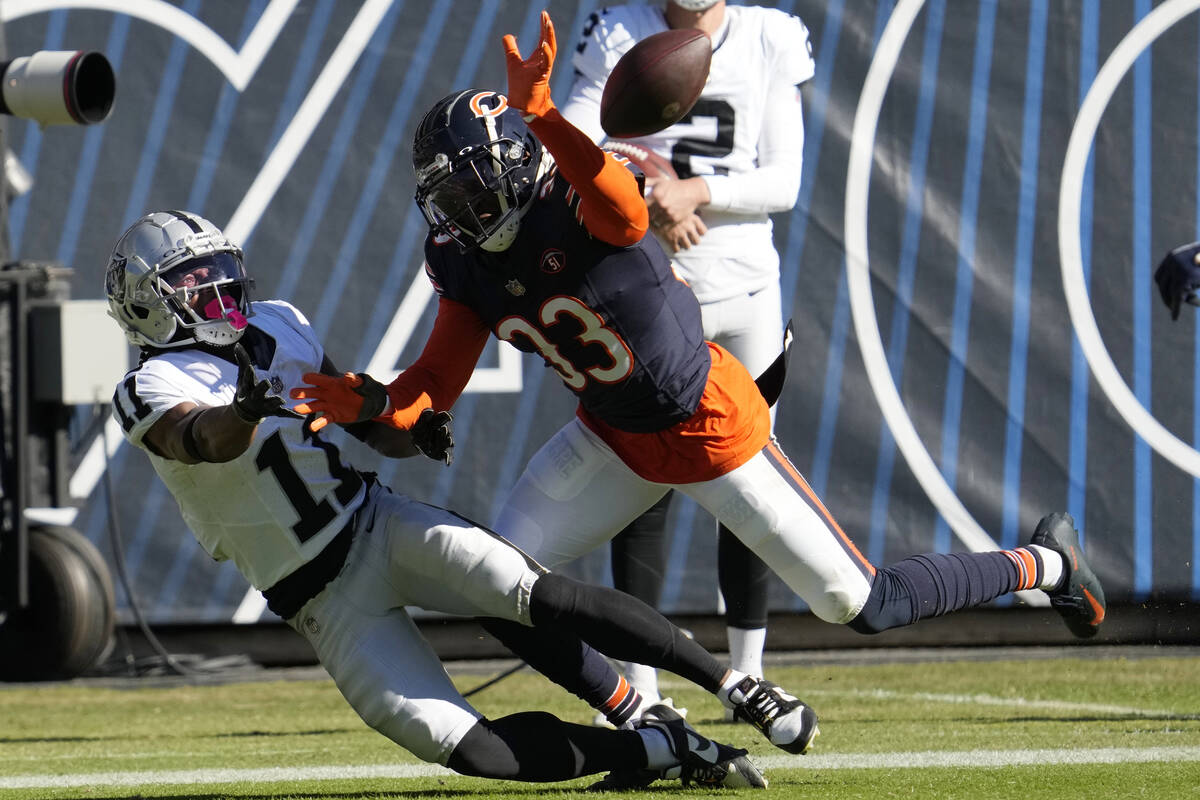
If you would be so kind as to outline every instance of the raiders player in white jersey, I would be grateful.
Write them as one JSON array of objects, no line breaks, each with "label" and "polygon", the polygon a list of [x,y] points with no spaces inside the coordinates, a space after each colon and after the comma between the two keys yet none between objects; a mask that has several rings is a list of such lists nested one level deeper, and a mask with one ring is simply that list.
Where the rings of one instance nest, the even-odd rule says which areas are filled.
[{"label": "raiders player in white jersey", "polygon": [[[283,405],[281,392],[314,369],[337,374],[303,314],[285,301],[251,302],[241,251],[207,220],[185,211],[146,214],[125,231],[112,252],[105,279],[110,312],[141,352],[140,363],[117,385],[112,408],[129,441],[146,452],[200,543],[215,559],[229,559],[268,600],[268,607],[306,638],[344,696],[367,724],[419,757],[468,775],[528,781],[558,781],[609,770],[605,787],[641,787],[663,777],[709,786],[764,787],[766,781],[741,750],[705,739],[667,706],[650,706],[637,724],[613,731],[566,723],[544,712],[523,712],[490,721],[460,696],[404,606],[474,617],[527,662],[598,708],[611,706],[613,697],[586,697],[585,687],[621,680],[595,648],[615,658],[649,661],[698,683],[728,705],[754,703],[743,695],[747,675],[727,669],[659,614],[631,596],[549,573],[502,538],[451,512],[393,492],[343,460],[335,444],[307,430],[303,418]],[[452,445],[448,413],[428,411],[410,432],[365,421],[344,428],[387,456],[425,455],[449,463]],[[815,723],[811,710],[798,701],[792,707],[755,709],[768,738],[786,750],[802,733],[806,747]],[[636,693],[625,692],[627,718],[639,703]]]},{"label": "raiders player in white jersey", "polygon": [[[727,6],[723,0],[672,0],[668,2],[608,7],[590,15],[574,54],[575,80],[561,114],[599,143],[605,138],[598,114],[605,80],[621,56],[640,40],[668,29],[698,28],[711,36],[713,51],[708,80],[696,105],[680,122],[656,134],[628,141],[670,161],[677,178],[648,178],[652,228],[701,303],[704,336],[728,349],[755,375],[761,374],[779,353],[783,335],[778,255],[773,242],[770,214],[792,210],[800,187],[804,130],[799,86],[814,76],[814,66],[807,29],[800,19],[778,10],[752,6]],[[719,528],[718,578],[725,604],[731,666],[761,676],[767,617],[768,567],[724,527]],[[658,602],[665,565],[663,529],[670,495],[613,540],[614,583],[653,605]],[[658,697],[655,670],[630,664],[629,680],[648,698]]]}]

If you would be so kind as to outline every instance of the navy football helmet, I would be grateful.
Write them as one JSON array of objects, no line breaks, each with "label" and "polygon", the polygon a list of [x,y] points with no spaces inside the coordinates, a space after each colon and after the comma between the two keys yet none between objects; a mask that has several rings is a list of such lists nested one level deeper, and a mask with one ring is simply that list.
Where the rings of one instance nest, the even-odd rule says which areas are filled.
[{"label": "navy football helmet", "polygon": [[536,195],[540,183],[552,162],[548,153],[526,125],[519,110],[509,106],[506,96],[483,89],[467,89],[450,94],[436,103],[419,124],[413,141],[413,163],[416,176],[416,201],[435,236],[441,234],[457,242],[464,252],[477,247],[490,252],[505,251],[515,239],[522,217]]}]

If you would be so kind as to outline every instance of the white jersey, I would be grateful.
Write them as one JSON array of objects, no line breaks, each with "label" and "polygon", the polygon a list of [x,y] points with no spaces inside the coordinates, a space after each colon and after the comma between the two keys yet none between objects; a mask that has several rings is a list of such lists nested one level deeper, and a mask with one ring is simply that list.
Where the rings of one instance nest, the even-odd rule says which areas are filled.
[{"label": "white jersey", "polygon": [[[262,421],[248,450],[231,462],[188,464],[156,455],[143,438],[166,411],[184,402],[207,406],[227,405],[234,397],[238,366],[198,349],[187,348],[153,355],[127,374],[115,391],[113,412],[129,441],[147,451],[153,466],[178,503],[184,519],[205,550],[217,560],[230,559],[257,589],[266,589],[317,555],[347,524],[365,496],[365,479],[355,470],[343,464],[336,446],[303,429],[303,420],[270,416]],[[320,370],[324,352],[303,314],[285,301],[254,302],[250,326],[242,342],[274,342],[273,354],[259,355],[265,348],[247,346],[260,376],[268,378],[277,394],[303,382],[301,374]]]},{"label": "white jersey", "polygon": [[[709,78],[698,102],[682,121],[658,133],[633,140],[671,161],[680,178],[704,176],[713,200],[699,212],[708,230],[698,245],[674,254],[673,261],[702,303],[725,299],[736,294],[756,291],[779,280],[779,259],[773,245],[770,213],[791,210],[799,193],[804,131],[798,85],[812,78],[815,69],[806,26],[797,18],[775,9],[752,6],[727,6],[721,28],[715,33]],[[572,60],[577,76],[562,114],[598,142],[605,136],[599,122],[599,106],[604,83],[618,59],[638,41],[668,28],[658,3],[602,9],[591,16]]]}]

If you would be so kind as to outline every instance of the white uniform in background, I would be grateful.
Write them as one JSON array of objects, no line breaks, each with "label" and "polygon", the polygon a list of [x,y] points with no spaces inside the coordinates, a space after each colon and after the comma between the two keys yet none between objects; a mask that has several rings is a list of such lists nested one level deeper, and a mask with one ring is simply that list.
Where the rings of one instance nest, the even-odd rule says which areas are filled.
[{"label": "white uniform in background", "polygon": [[[752,6],[725,6],[722,24],[712,37],[713,51],[707,82],[694,108],[678,123],[652,135],[630,140],[670,161],[679,178],[702,177],[710,191],[711,203],[696,210],[708,230],[697,243],[672,254],[669,242],[662,241],[678,274],[688,283],[701,303],[704,337],[725,347],[755,375],[761,374],[779,354],[783,336],[780,260],[774,245],[771,213],[790,211],[796,203],[801,181],[804,135],[800,85],[813,77],[815,68],[807,29],[800,19],[778,10]],[[573,56],[575,79],[560,113],[599,143],[606,137],[599,119],[604,83],[617,62],[636,42],[669,29],[660,3],[599,9],[589,20]],[[760,674],[765,628],[728,626],[733,666]],[[630,677],[640,690],[652,696],[656,681],[650,669],[631,665]]]},{"label": "white uniform in background", "polygon": [[[434,652],[403,608],[408,605],[462,616],[492,616],[528,624],[530,590],[538,574],[513,546],[446,510],[394,494],[344,462],[334,444],[303,430],[303,420],[270,416],[263,419],[249,448],[232,462],[189,464],[155,455],[142,438],[167,410],[185,402],[216,406],[229,404],[235,393],[237,366],[193,347],[154,354],[126,376],[114,394],[114,413],[130,442],[145,450],[198,540],[214,559],[231,559],[257,589],[268,590],[316,567],[344,530],[354,535],[343,569],[287,621],[308,640],[340,690],[366,723],[423,759],[443,764],[481,715],[455,689]],[[250,325],[276,344],[269,365],[255,364],[278,387],[300,385],[302,373],[319,371],[324,352],[303,314],[286,302],[254,302]]]},{"label": "white uniform in background", "polygon": [[[708,230],[699,243],[671,255],[676,269],[689,284],[703,305],[705,337],[724,345],[757,376],[778,354],[783,336],[779,296],[779,256],[774,247],[770,213],[788,211],[794,207],[800,186],[804,135],[799,86],[815,74],[807,30],[800,19],[777,10],[751,6],[727,6],[721,27],[713,38],[713,52],[708,81],[697,104],[682,121],[658,133],[632,141],[670,160],[680,178],[703,176],[713,200],[698,211]],[[639,40],[668,29],[661,7],[656,4],[601,9],[572,60],[577,73],[568,101],[560,108],[565,117],[598,142],[605,136],[599,122],[599,104],[607,76],[621,56]]]}]

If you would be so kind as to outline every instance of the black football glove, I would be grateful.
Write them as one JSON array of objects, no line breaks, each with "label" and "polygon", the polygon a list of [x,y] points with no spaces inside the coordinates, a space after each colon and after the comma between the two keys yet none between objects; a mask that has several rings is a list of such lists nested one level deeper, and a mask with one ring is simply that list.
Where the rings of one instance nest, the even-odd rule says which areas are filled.
[{"label": "black football glove", "polygon": [[1165,256],[1156,270],[1154,277],[1165,305],[1170,309],[1173,320],[1178,318],[1182,302],[1186,302],[1194,306],[1200,306],[1196,291],[1200,286],[1200,242],[1195,242],[1174,249]]},{"label": "black football glove", "polygon": [[305,419],[302,415],[285,406],[283,397],[270,394],[271,388],[268,380],[256,380],[255,370],[247,353],[240,342],[234,346],[234,354],[238,365],[237,388],[231,405],[239,418],[249,424],[257,425],[267,416],[276,416],[288,418]]},{"label": "black football glove", "polygon": [[410,430],[414,446],[423,454],[432,459],[441,461],[448,465],[452,463],[454,443],[450,425],[453,416],[447,411],[435,412],[428,408],[423,410]]},{"label": "black football glove", "polygon": [[354,373],[360,383],[351,387],[353,392],[364,398],[355,422],[363,422],[371,420],[383,414],[387,407],[389,400],[386,387],[367,373]]}]

